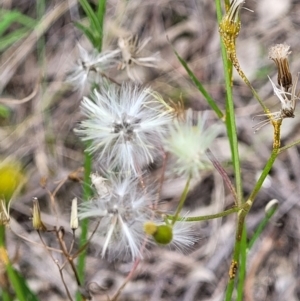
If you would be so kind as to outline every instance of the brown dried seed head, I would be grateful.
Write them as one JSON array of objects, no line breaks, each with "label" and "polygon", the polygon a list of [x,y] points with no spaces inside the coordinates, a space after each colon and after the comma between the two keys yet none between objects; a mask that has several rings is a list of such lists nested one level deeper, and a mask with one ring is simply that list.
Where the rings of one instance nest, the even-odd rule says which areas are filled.
[{"label": "brown dried seed head", "polygon": [[287,92],[292,85],[292,77],[290,71],[288,60],[288,55],[292,52],[288,50],[290,49],[290,46],[289,46],[285,44],[277,44],[269,49],[269,58],[273,60],[275,63],[278,69],[278,84],[283,87]]}]

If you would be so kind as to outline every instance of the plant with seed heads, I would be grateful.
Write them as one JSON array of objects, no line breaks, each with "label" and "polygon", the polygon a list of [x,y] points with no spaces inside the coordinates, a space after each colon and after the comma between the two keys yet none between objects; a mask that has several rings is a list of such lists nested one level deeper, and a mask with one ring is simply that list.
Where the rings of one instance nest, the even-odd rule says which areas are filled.
[{"label": "plant with seed heads", "polygon": [[77,132],[86,141],[91,141],[90,147],[86,150],[97,154],[98,159],[105,168],[110,171],[114,171],[125,174],[132,174],[139,175],[145,167],[156,160],[159,155],[159,149],[162,154],[162,139],[166,134],[168,129],[167,125],[171,123],[172,119],[172,114],[165,105],[161,97],[153,93],[150,88],[140,88],[131,84],[124,84],[120,87],[113,85],[109,85],[107,89],[103,89],[100,91],[95,90],[92,99],[85,97],[81,105],[83,113],[88,117],[81,124]]},{"label": "plant with seed heads", "polygon": [[[226,96],[217,101],[207,91],[183,58],[175,51],[176,56],[219,120],[208,120],[207,115],[187,108],[184,100],[166,102],[163,97],[149,86],[136,85],[142,80],[135,72],[136,67],[157,68],[157,55],[147,56],[142,54],[151,39],[140,40],[137,35],[115,39],[118,49],[102,52],[103,30],[106,1],[98,1],[95,9],[85,0],[79,1],[88,19],[90,27],[77,23],[78,27],[92,43],[93,51],[88,51],[78,44],[79,59],[67,77],[67,81],[80,90],[89,89],[89,96],[83,98],[81,105],[83,116],[75,131],[84,143],[85,153],[84,176],[80,175],[80,168],[60,182],[54,190],[50,189],[46,180],[40,182],[51,202],[51,209],[56,218],[54,227],[43,216],[44,205],[37,198],[33,199],[32,216],[32,226],[40,239],[40,244],[48,254],[57,268],[68,299],[73,301],[72,293],[65,279],[66,265],[70,268],[77,285],[77,301],[93,298],[88,283],[85,287],[84,273],[87,248],[93,238],[97,243],[100,260],[132,262],[128,275],[112,297],[107,293],[107,299],[116,301],[127,283],[133,276],[141,260],[148,256],[154,247],[166,246],[182,252],[188,252],[199,239],[199,234],[194,229],[195,223],[224,217],[234,213],[237,219],[233,251],[228,273],[228,282],[224,296],[226,301],[231,301],[235,287],[238,301],[243,300],[248,253],[279,206],[279,201],[273,200],[266,205],[265,215],[253,233],[247,232],[246,219],[278,155],[285,150],[300,143],[300,141],[281,147],[281,126],[284,119],[296,117],[295,107],[299,97],[297,90],[299,75],[293,80],[289,62],[290,46],[278,43],[269,50],[269,58],[276,63],[278,86],[269,78],[273,91],[280,103],[280,110],[272,113],[264,104],[245,75],[239,63],[236,52],[236,40],[241,29],[240,11],[245,0],[224,0],[226,12],[222,18],[221,0],[216,0],[220,37],[224,44],[222,54],[226,87]],[[256,131],[270,122],[273,126],[273,148],[263,170],[248,196],[244,191],[238,131],[236,125],[236,110],[232,90],[232,64],[263,108],[267,119],[256,125]],[[231,196],[226,203],[227,209],[201,216],[191,216],[184,207],[192,188],[191,182],[199,180],[203,172],[214,169],[220,174]],[[58,217],[57,192],[69,179],[83,184],[83,201],[78,205],[77,197],[70,199],[70,222],[67,229],[60,225]],[[9,198],[17,188],[9,189],[11,177],[0,167],[0,227],[4,234],[6,226],[11,225]],[[214,141],[226,132],[228,139],[228,148],[231,152],[231,159],[226,164],[226,170],[213,154]],[[164,185],[175,178],[185,185],[180,194],[176,193],[175,206],[162,207]],[[19,279],[15,270],[11,270],[3,235],[0,235],[0,262],[11,279]],[[126,70],[130,82],[119,83],[107,75],[119,63],[120,70]],[[47,244],[47,235],[54,235],[57,246]],[[77,228],[81,228],[81,236],[78,248],[77,243]],[[223,190],[215,197],[218,203],[224,194]],[[227,173],[227,168],[232,172],[231,177]],[[93,221],[92,226],[88,228],[89,221]],[[24,300],[20,293],[17,298]],[[220,129],[224,122],[224,132]],[[91,174],[92,166],[96,172]],[[18,281],[13,287],[18,287]],[[74,263],[78,259],[78,266]]]}]

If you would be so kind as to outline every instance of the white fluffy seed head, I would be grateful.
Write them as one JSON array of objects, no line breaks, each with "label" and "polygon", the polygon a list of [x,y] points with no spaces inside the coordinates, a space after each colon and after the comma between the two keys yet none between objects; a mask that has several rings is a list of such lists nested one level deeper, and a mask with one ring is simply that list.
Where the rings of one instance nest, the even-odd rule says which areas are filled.
[{"label": "white fluffy seed head", "polygon": [[287,59],[289,54],[291,53],[290,48],[290,46],[286,44],[277,44],[273,46],[269,49],[269,58],[275,61],[278,60],[280,60]]},{"label": "white fluffy seed head", "polygon": [[164,144],[165,150],[174,156],[174,170],[177,174],[186,176],[198,177],[200,170],[206,169],[210,164],[205,152],[219,133],[219,127],[216,125],[205,129],[204,125],[205,123],[205,119],[200,117],[194,118],[189,114],[185,122],[175,121],[173,125],[170,128],[170,136],[166,139]]},{"label": "white fluffy seed head", "polygon": [[87,218],[92,218],[100,222],[97,233],[104,241],[101,256],[110,259],[114,259],[117,257],[121,260],[134,259],[141,256],[140,250],[145,237],[143,230],[143,225],[150,217],[151,213],[149,208],[150,202],[149,196],[142,190],[136,179],[128,179],[114,178],[110,182],[109,186],[110,193],[103,196],[99,196],[92,200],[82,204],[79,208],[78,218],[82,219]]},{"label": "white fluffy seed head", "polygon": [[106,51],[99,53],[95,51],[89,52],[85,49],[78,43],[79,58],[75,66],[74,65],[67,79],[67,81],[77,90],[83,90],[87,84],[95,83],[99,83],[102,77],[102,73],[109,68],[117,64],[116,58],[120,52],[120,50]]},{"label": "white fluffy seed head", "polygon": [[173,239],[170,245],[172,247],[184,253],[185,252],[190,250],[193,246],[199,239],[196,232],[194,227],[194,223],[183,221],[177,221],[173,226]]},{"label": "white fluffy seed head", "polygon": [[166,134],[167,130],[167,126],[172,120],[172,115],[159,97],[155,97],[149,88],[140,88],[136,85],[124,84],[120,87],[111,84],[100,92],[94,90],[94,99],[84,98],[81,105],[83,113],[88,118],[81,123],[80,127],[77,131],[82,137],[82,139],[90,141],[89,151],[96,154],[102,166],[108,170],[125,174],[141,174],[142,170],[155,160],[159,155],[162,148],[162,139]]},{"label": "white fluffy seed head", "polygon": [[142,81],[135,67],[138,66],[146,67],[157,68],[158,59],[156,54],[152,56],[143,56],[141,53],[152,38],[150,37],[142,41],[139,40],[137,36],[131,34],[128,38],[120,37],[118,40],[118,45],[121,52],[122,58],[122,62],[120,65],[120,69],[126,69],[127,75],[132,81],[141,83]]},{"label": "white fluffy seed head", "polygon": [[[153,242],[162,246],[164,245],[175,249],[181,252],[185,252],[192,248],[192,247],[199,239],[196,234],[194,226],[195,223],[188,222],[183,220],[184,221],[176,221],[174,225],[168,223],[164,223],[158,222],[157,223],[149,221],[144,224],[144,229],[147,234],[150,235]],[[162,231],[159,233],[160,229]]]}]

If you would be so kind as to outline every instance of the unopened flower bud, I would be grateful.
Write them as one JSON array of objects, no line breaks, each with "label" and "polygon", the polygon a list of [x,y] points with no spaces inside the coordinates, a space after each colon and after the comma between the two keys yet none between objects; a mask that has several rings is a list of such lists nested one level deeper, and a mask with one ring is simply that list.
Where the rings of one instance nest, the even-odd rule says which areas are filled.
[{"label": "unopened flower bud", "polygon": [[46,231],[47,229],[43,222],[42,222],[40,210],[39,203],[37,198],[34,198],[33,201],[33,219],[32,217],[33,224],[33,228],[38,231]]},{"label": "unopened flower bud", "polygon": [[72,230],[76,230],[78,227],[78,217],[77,202],[77,198],[75,198],[72,200],[71,215],[70,222],[70,226]]},{"label": "unopened flower bud", "polygon": [[279,203],[277,199],[272,199],[274,200],[269,201],[265,208],[265,215],[269,218],[274,214],[278,207]]},{"label": "unopened flower bud", "polygon": [[157,231],[153,236],[155,240],[157,243],[165,245],[170,243],[171,242],[173,238],[173,234],[172,227],[168,225],[159,225],[157,229]]},{"label": "unopened flower bud", "polygon": [[8,225],[10,220],[9,211],[9,204],[8,202],[8,207],[7,209],[6,202],[6,201],[2,199],[0,199],[0,225]]},{"label": "unopened flower bud", "polygon": [[269,58],[273,60],[275,63],[278,69],[278,84],[282,87],[287,91],[292,85],[292,77],[290,71],[288,60],[288,55],[292,52],[288,50],[290,49],[290,46],[289,46],[285,44],[277,44],[269,49]]},{"label": "unopened flower bud", "polygon": [[241,25],[241,23],[239,19],[239,11],[241,7],[244,2],[244,0],[233,0],[231,3],[229,8],[227,12],[220,23],[219,30],[224,42],[226,48],[231,48],[232,46],[235,50],[235,46],[234,42],[240,31]]},{"label": "unopened flower bud", "polygon": [[165,224],[161,225],[157,225],[152,222],[146,222],[144,225],[144,230],[147,234],[152,235],[152,236],[156,242],[160,244],[165,245],[169,244],[172,240],[173,238],[173,234],[172,227],[168,225]]}]

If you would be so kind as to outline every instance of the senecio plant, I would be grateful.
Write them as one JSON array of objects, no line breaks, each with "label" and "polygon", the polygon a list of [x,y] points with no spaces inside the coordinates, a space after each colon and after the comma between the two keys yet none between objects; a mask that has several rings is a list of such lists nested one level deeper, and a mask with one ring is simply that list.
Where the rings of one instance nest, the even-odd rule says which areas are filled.
[{"label": "senecio plant", "polygon": [[[94,48],[91,52],[78,45],[79,57],[77,63],[69,73],[68,82],[84,96],[80,106],[83,118],[75,130],[85,145],[85,191],[82,203],[78,206],[77,199],[72,200],[70,227],[73,231],[73,240],[70,248],[65,245],[63,229],[56,227],[52,230],[56,235],[62,252],[74,273],[80,292],[77,296],[77,300],[85,300],[91,297],[88,289],[83,290],[84,278],[84,264],[87,246],[91,239],[98,240],[102,246],[98,256],[110,261],[132,261],[132,268],[125,282],[113,296],[109,296],[109,300],[116,300],[141,260],[147,256],[153,246],[175,248],[180,251],[189,251],[199,239],[193,225],[202,221],[222,217],[231,214],[236,214],[236,234],[231,263],[229,267],[227,291],[224,295],[225,300],[243,300],[243,291],[246,272],[247,253],[277,208],[279,202],[272,200],[266,208],[266,216],[250,241],[247,241],[245,219],[255,201],[257,195],[279,154],[300,141],[281,147],[280,131],[282,123],[286,118],[294,118],[296,104],[299,99],[297,92],[298,75],[293,79],[289,66],[288,57],[291,52],[289,46],[283,43],[270,47],[269,58],[274,61],[278,71],[276,85],[269,76],[269,81],[281,107],[278,112],[270,112],[244,73],[239,63],[236,51],[236,40],[241,29],[240,12],[245,1],[240,0],[224,1],[225,13],[222,13],[222,0],[216,0],[216,8],[219,27],[226,91],[226,112],[220,108],[198,80],[187,64],[174,49],[175,54],[220,121],[209,126],[204,114],[190,110],[166,100],[148,85],[143,85],[136,68],[158,68],[158,55],[143,55],[150,41],[150,37],[141,42],[136,35],[118,38],[116,49],[102,51],[103,21],[105,10],[105,1],[99,1],[95,13],[86,0],[80,2],[90,21],[90,28],[78,23],[77,27],[82,30]],[[269,158],[249,197],[243,194],[231,78],[233,66],[235,68],[262,108],[262,120],[255,127],[256,132],[266,125],[271,124],[274,132],[273,147]],[[233,207],[225,211],[205,216],[190,216],[182,211],[193,180],[197,180],[203,171],[214,168],[219,172],[232,195]],[[168,174],[180,177],[186,182],[174,213],[160,210],[160,196],[164,178]],[[227,131],[232,157],[232,161],[236,183],[232,183],[229,177],[210,149],[219,135],[223,134],[222,127]],[[33,226],[38,232],[43,243],[42,232],[49,231],[42,220],[38,200],[35,198],[33,209]],[[110,68],[126,73],[127,79],[120,83],[108,76]],[[9,223],[9,213],[4,202],[0,200],[0,216],[3,224]],[[76,228],[82,228],[80,249],[73,253]],[[64,263],[60,265],[54,260],[58,267],[69,299],[73,300],[63,277]],[[151,169],[154,165],[159,166],[161,171],[158,179],[151,178]],[[92,235],[88,238],[87,221],[94,221]],[[79,255],[78,266],[73,262]],[[51,256],[51,249],[45,245]]]}]

